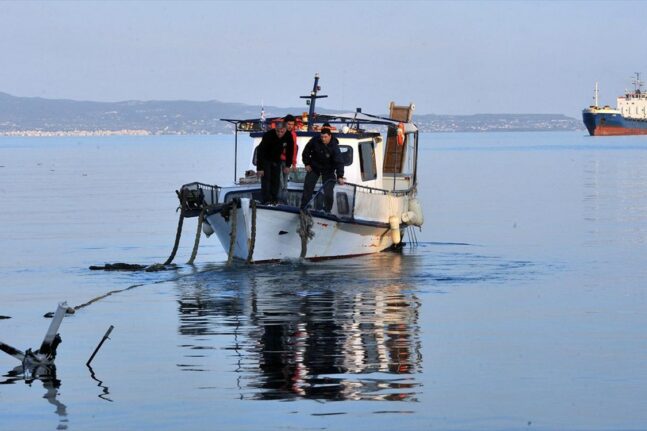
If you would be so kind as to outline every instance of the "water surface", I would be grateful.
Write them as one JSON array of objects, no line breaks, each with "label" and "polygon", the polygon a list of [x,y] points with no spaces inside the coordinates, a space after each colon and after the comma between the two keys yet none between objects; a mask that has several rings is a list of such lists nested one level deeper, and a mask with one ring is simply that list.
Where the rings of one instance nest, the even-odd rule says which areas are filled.
[{"label": "water surface", "polygon": [[[647,137],[590,138],[579,132],[545,133],[422,134],[420,196],[426,217],[417,247],[406,247],[403,252],[324,262],[226,267],[226,256],[215,238],[203,240],[195,266],[184,265],[191,251],[195,222],[187,220],[175,271],[153,273],[90,272],[87,267],[108,262],[154,263],[164,261],[170,252],[177,220],[175,190],[185,182],[227,183],[233,179],[231,137],[0,138],[0,316],[0,340],[22,349],[38,346],[50,321],[41,317],[63,299],[74,307],[111,291],[115,293],[80,310],[63,321],[55,375],[27,377],[11,373],[18,361],[4,354],[0,358],[0,417],[3,430],[66,429],[300,429],[356,430],[393,429],[511,430],[526,429],[645,429],[647,417],[647,340],[646,336]],[[88,369],[85,363],[110,324],[116,327]],[[239,169],[246,169],[247,157],[239,156]]]}]

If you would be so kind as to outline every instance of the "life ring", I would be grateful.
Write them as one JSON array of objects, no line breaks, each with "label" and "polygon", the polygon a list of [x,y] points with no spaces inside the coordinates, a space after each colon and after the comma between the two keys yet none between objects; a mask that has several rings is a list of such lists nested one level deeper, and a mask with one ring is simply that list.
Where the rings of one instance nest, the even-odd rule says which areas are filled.
[{"label": "life ring", "polygon": [[404,144],[405,133],[404,130],[404,125],[403,123],[399,123],[397,127],[397,144],[401,146]]}]

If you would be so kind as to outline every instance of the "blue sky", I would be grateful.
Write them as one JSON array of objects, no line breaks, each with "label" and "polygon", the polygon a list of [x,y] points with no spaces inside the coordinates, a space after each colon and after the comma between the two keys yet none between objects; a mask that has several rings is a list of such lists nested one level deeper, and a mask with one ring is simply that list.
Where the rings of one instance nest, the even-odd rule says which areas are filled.
[{"label": "blue sky", "polygon": [[459,114],[488,113],[561,113],[578,117],[581,109],[591,103],[594,81],[600,81],[602,103],[615,104],[615,97],[630,86],[631,75],[638,71],[647,75],[647,2],[480,2],[303,2],[0,2],[0,90],[14,95],[101,101],[170,99],[226,101],[283,106],[300,106],[299,95],[307,94],[315,71],[320,73],[323,92],[330,97],[321,104],[327,108],[352,109],[360,105],[366,112],[385,112],[389,101],[416,103],[418,113]]}]

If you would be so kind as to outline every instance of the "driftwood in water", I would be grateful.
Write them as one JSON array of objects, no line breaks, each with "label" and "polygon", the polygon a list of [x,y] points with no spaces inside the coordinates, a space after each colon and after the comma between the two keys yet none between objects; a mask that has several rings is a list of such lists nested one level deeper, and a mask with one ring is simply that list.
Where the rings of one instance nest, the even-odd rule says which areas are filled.
[{"label": "driftwood in water", "polygon": [[2,342],[0,342],[0,351],[2,351],[22,362],[23,361],[25,357],[25,353],[22,351]]},{"label": "driftwood in water", "polygon": [[[68,315],[74,314],[76,311],[73,307],[69,307],[65,310],[65,314]],[[55,312],[49,312],[43,315],[44,318],[52,318],[55,316]]]},{"label": "driftwood in water", "polygon": [[102,346],[104,342],[108,339],[114,327],[115,326],[111,325],[110,326],[106,332],[102,339],[94,351],[89,359],[86,363],[86,366],[90,367],[91,368],[90,364],[99,350]]},{"label": "driftwood in water", "polygon": [[90,266],[89,269],[92,270],[118,271],[138,271],[146,269],[146,265],[135,264],[121,263],[116,263],[112,264],[108,263],[103,266]]},{"label": "driftwood in water", "polygon": [[22,362],[22,367],[31,368],[46,365],[53,364],[56,354],[57,347],[62,342],[58,330],[69,307],[65,301],[59,304],[39,349],[35,351],[28,349],[24,352],[4,343],[0,342],[0,350]]},{"label": "driftwood in water", "polygon": [[92,270],[117,271],[139,271],[154,272],[166,270],[171,270],[177,267],[173,264],[168,265],[162,264],[142,265],[138,264],[118,263],[110,264],[108,263],[103,266],[90,266],[89,269]]}]

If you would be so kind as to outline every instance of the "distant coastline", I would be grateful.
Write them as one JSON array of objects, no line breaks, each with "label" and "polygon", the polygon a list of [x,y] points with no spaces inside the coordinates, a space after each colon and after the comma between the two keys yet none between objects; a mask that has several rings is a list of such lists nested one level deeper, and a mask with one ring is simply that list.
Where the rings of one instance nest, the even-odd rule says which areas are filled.
[{"label": "distant coastline", "polygon": [[414,116],[414,121],[423,132],[495,132],[518,131],[566,131],[585,130],[582,121],[560,114],[476,114],[472,115],[428,115]]},{"label": "distant coastline", "polygon": [[150,131],[144,130],[74,130],[54,131],[32,130],[14,130],[12,131],[0,131],[0,136],[19,137],[59,137],[94,136],[144,136],[151,135]]},{"label": "distant coastline", "polygon": [[[261,106],[222,102],[215,100],[202,102],[184,101],[149,101],[93,102],[53,99],[19,97],[0,92],[0,136],[21,136],[44,137],[48,136],[179,135],[212,135],[233,133],[233,126],[220,118],[259,118]],[[427,114],[414,116],[413,120],[422,132],[490,132],[513,131],[564,131],[585,129],[581,121],[561,114],[489,114],[455,115]],[[297,114],[304,111],[304,107],[279,107],[267,106],[263,108],[268,117],[284,115],[289,112]],[[339,111],[319,109],[320,113],[331,113]]]}]

